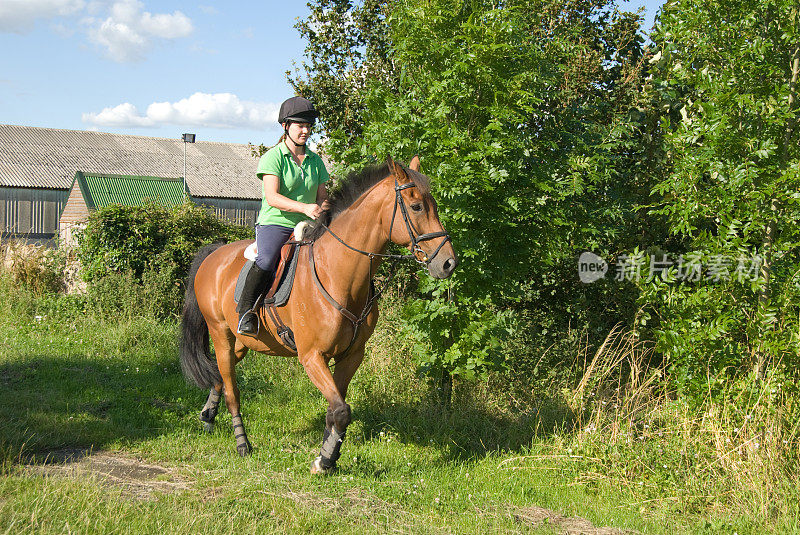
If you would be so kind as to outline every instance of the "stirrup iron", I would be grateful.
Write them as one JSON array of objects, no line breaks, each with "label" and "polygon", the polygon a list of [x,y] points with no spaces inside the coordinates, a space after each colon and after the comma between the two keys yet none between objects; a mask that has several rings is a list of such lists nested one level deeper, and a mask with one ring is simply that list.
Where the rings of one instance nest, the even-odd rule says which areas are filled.
[{"label": "stirrup iron", "polygon": [[[257,313],[256,312],[259,302],[253,308],[241,314],[237,327],[237,333],[248,336],[257,337],[260,330],[260,321]],[[252,318],[255,322],[255,331],[246,331],[242,329],[243,324],[246,320],[250,320]]]}]

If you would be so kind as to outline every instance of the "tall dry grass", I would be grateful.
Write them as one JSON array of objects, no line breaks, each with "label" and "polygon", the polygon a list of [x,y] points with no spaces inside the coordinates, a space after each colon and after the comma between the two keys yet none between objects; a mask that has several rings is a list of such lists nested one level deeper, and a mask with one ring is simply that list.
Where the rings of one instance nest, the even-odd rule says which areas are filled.
[{"label": "tall dry grass", "polygon": [[65,251],[42,245],[27,243],[23,240],[15,239],[0,240],[0,268],[10,275],[15,284],[27,287],[37,295],[65,291],[67,284],[66,274],[67,256]]},{"label": "tall dry grass", "polygon": [[635,333],[618,328],[613,330],[587,363],[584,374],[568,401],[576,416],[576,427],[569,447],[580,452],[595,465],[589,477],[603,479],[632,490],[642,496],[642,502],[669,502],[668,506],[685,512],[716,513],[758,519],[766,526],[796,525],[798,518],[798,447],[800,443],[800,407],[793,388],[788,388],[777,364],[762,382],[753,378],[732,379],[724,394],[697,400],[683,398],[671,388],[662,363],[654,364],[651,345],[638,339]]}]

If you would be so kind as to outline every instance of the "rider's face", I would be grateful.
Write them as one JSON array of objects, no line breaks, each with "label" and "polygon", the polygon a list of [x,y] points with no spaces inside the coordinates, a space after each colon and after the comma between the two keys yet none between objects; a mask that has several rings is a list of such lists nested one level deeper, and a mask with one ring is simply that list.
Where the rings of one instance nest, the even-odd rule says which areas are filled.
[{"label": "rider's face", "polygon": [[291,121],[289,124],[288,131],[289,137],[298,144],[302,145],[306,143],[311,134],[313,126],[311,123],[305,122],[297,122]]}]

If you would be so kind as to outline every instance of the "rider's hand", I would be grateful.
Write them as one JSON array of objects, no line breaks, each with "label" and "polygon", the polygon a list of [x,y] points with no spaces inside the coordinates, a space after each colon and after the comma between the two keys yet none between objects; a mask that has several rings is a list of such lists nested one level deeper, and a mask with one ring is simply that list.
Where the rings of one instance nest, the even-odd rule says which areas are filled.
[{"label": "rider's hand", "polygon": [[306,204],[303,210],[303,213],[310,218],[316,220],[322,212],[322,208],[319,205],[311,203],[313,204]]},{"label": "rider's hand", "polygon": [[331,208],[331,204],[328,199],[324,200],[320,206],[323,211],[329,211]]}]

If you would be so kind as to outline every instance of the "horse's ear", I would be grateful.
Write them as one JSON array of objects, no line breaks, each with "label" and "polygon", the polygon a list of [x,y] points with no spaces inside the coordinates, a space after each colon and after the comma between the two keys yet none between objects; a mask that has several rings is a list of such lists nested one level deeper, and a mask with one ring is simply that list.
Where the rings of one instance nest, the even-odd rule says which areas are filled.
[{"label": "horse's ear", "polygon": [[409,179],[403,167],[392,159],[390,155],[387,158],[387,164],[390,171],[399,179]]},{"label": "horse's ear", "polygon": [[408,167],[413,170],[419,172],[420,162],[419,156],[415,155],[409,163]]}]

